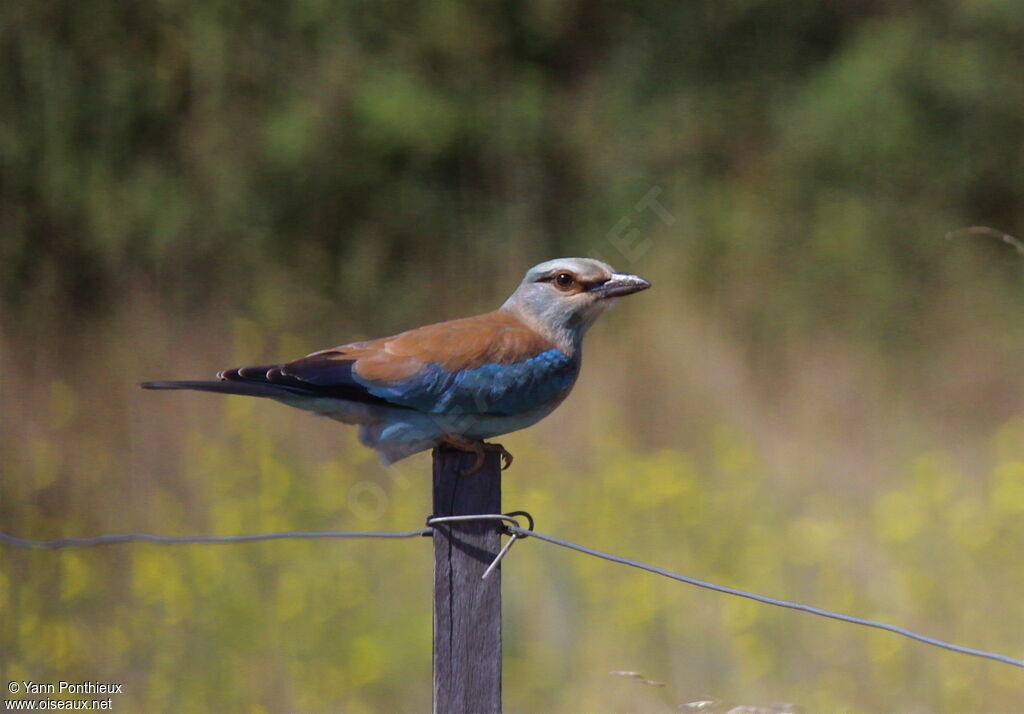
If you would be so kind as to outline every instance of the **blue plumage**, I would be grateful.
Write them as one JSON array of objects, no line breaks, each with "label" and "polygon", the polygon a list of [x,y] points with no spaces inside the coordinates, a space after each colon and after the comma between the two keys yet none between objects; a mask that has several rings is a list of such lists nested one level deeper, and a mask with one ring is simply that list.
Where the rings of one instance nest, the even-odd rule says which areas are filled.
[{"label": "blue plumage", "polygon": [[382,398],[393,404],[429,414],[457,414],[512,415],[537,409],[571,387],[578,374],[580,362],[578,358],[569,356],[557,349],[549,349],[521,362],[510,364],[489,363],[481,366],[452,372],[435,362],[424,365],[421,371],[402,381],[393,383],[382,383],[356,378],[372,395]]}]

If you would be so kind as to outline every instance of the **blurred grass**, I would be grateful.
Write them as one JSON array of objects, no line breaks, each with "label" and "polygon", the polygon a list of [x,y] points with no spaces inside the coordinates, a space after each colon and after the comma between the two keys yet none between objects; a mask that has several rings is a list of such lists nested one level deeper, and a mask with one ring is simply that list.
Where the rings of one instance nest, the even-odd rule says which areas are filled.
[{"label": "blurred grass", "polygon": [[[1024,485],[1024,264],[1006,244],[947,232],[975,223],[1024,234],[1022,2],[1001,0],[957,4],[866,2],[567,3],[355,2],[109,4],[53,0],[0,4],[0,299],[0,529],[35,538],[140,530],[176,535],[285,529],[414,529],[429,511],[428,456],[384,470],[346,428],[274,405],[205,395],[141,393],[140,379],[193,377],[494,307],[531,264],[561,254],[595,254],[652,279],[656,289],[628,300],[593,330],[575,394],[542,426],[503,439],[518,460],[505,479],[506,506],[531,510],[542,531],[711,580],[899,624],[945,639],[1020,656]],[[123,711],[426,711],[430,698],[430,561],[427,542],[279,542],[166,549],[144,545],[55,552],[0,551],[0,674],[10,679],[123,681]],[[509,711],[670,711],[701,698],[755,705],[795,702],[808,711],[1016,711],[1020,673],[872,632],[718,596],[527,541],[505,560],[506,706]],[[637,671],[667,686],[649,687],[610,672]],[[640,205],[652,189],[671,219]]]},{"label": "blurred grass", "polygon": [[[984,363],[939,379],[941,392],[877,386],[873,370],[845,374],[820,345],[808,344],[786,384],[790,399],[760,401],[747,385],[759,371],[729,356],[740,349],[712,320],[681,305],[668,317],[636,319],[674,301],[651,291],[650,304],[626,303],[594,331],[581,384],[564,407],[540,427],[504,439],[518,460],[505,479],[505,504],[529,509],[546,532],[708,579],[888,621],[962,643],[1016,654],[1022,574],[1013,566],[1024,538],[1024,421],[1018,414],[991,428],[949,423],[940,408],[982,375]],[[426,541],[281,543],[165,548],[143,545],[54,552],[4,551],[0,608],[14,614],[0,625],[4,674],[15,679],[92,678],[125,682],[127,710],[419,711],[429,707],[430,557]],[[71,342],[73,353],[88,356],[70,372],[57,369],[61,355],[3,349],[4,477],[0,512],[5,529],[32,538],[148,529],[165,534],[232,533],[293,528],[413,529],[429,511],[429,458],[423,455],[386,470],[344,428],[273,404],[198,395],[154,395],[135,390],[135,377],[204,372],[216,364],[283,355],[299,337],[218,313],[191,324],[157,322],[132,300],[134,314]],[[504,566],[506,600],[506,697],[509,711],[662,711],[702,697],[761,704],[795,701],[808,710],[1010,711],[1019,694],[1018,673],[872,632],[711,594],[527,541]],[[643,385],[662,368],[645,360],[652,351],[673,363],[647,405]],[[615,670],[639,670],[669,686],[653,689],[607,674]],[[671,354],[657,347],[671,340],[691,346]]]}]

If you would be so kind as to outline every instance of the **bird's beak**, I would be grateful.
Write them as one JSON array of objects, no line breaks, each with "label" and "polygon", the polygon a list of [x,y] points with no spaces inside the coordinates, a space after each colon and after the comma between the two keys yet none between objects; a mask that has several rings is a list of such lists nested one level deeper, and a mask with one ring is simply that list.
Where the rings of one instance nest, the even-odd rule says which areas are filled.
[{"label": "bird's beak", "polygon": [[597,293],[601,299],[616,298],[635,293],[650,288],[652,283],[636,275],[621,273],[613,273],[610,279],[599,286],[593,288],[593,292]]}]

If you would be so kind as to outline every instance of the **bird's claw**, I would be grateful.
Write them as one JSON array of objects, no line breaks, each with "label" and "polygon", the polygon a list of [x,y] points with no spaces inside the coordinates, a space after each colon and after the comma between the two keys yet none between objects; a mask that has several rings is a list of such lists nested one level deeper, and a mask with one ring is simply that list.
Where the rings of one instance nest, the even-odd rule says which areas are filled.
[{"label": "bird's claw", "polygon": [[487,452],[497,452],[500,457],[502,471],[507,470],[512,463],[513,457],[511,453],[506,450],[502,444],[479,441],[456,435],[446,435],[441,442],[457,450],[473,454],[475,458],[474,463],[469,469],[461,472],[459,476],[469,476],[479,471],[484,465]]},{"label": "bird's claw", "polygon": [[511,465],[513,461],[513,456],[502,444],[496,443],[488,443],[484,442],[483,447],[484,451],[496,452],[500,455],[502,471],[507,470]]}]

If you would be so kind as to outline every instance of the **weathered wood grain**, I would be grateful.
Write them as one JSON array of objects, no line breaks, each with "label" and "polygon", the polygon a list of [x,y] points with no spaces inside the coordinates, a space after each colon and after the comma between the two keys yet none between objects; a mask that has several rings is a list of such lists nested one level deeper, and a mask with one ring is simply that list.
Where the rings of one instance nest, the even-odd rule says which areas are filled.
[{"label": "weathered wood grain", "polygon": [[[434,632],[433,655],[434,685],[434,714],[490,714],[501,711],[501,566],[484,581],[480,578],[500,548],[500,522],[466,522],[436,525],[433,538],[435,558],[434,587]],[[477,473],[467,476],[458,475],[473,464],[473,455],[447,449],[437,449],[434,453],[433,511],[435,516],[501,513],[500,468],[498,454],[488,452],[485,464]]]}]

